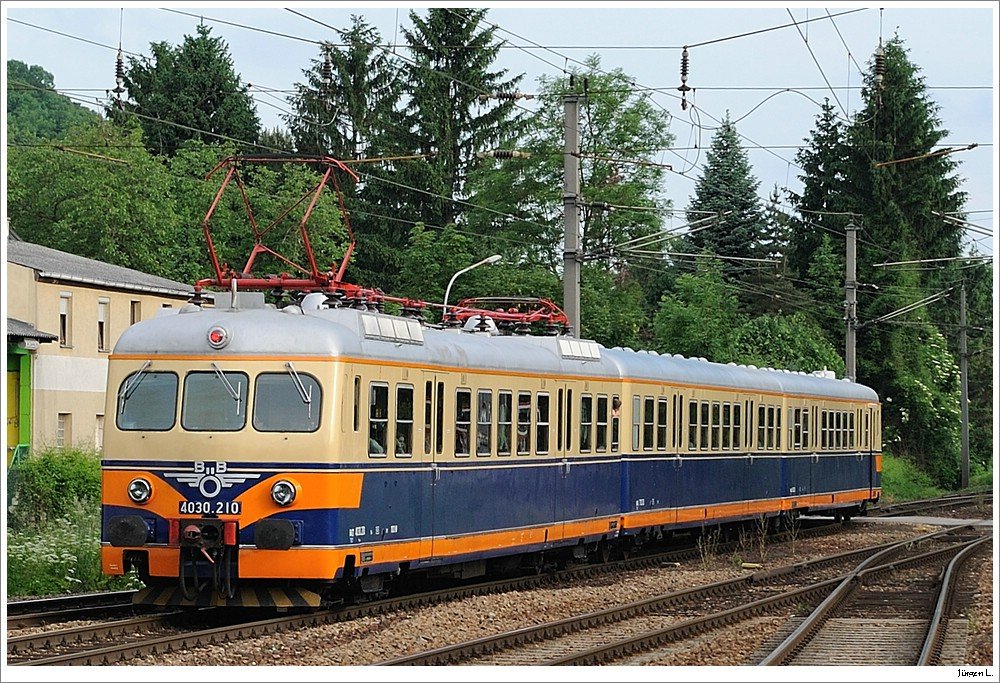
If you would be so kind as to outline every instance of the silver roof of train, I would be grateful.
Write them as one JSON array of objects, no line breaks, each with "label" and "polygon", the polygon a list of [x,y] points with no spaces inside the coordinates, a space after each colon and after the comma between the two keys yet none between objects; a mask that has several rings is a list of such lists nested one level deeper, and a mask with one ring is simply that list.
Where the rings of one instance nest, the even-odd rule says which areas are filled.
[{"label": "silver roof of train", "polygon": [[[720,386],[746,390],[878,401],[877,394],[870,388],[843,380],[778,370],[767,370],[618,348],[609,349],[591,342],[563,337],[504,336],[425,327],[403,318],[350,309],[303,310],[293,305],[280,310],[265,308],[235,310],[187,305],[178,313],[145,320],[127,329],[115,346],[114,354],[136,354],[154,358],[158,355],[280,355],[334,357],[360,357],[452,367],[486,368],[500,372],[560,374],[674,382],[690,385]],[[226,329],[231,340],[223,350],[213,350],[208,343],[208,331],[218,324]]]}]

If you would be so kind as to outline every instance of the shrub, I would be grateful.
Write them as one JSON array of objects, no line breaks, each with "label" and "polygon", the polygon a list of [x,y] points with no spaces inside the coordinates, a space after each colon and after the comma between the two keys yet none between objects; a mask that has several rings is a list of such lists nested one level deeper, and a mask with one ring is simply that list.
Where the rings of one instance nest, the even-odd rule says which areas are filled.
[{"label": "shrub", "polygon": [[98,512],[101,494],[101,479],[100,456],[96,451],[72,448],[55,448],[34,452],[19,462],[9,473],[10,501],[8,520],[9,528],[13,530],[27,530],[45,525],[47,521],[63,517],[71,513],[77,503],[92,504]]},{"label": "shrub", "polygon": [[943,495],[943,490],[936,486],[930,476],[921,470],[906,457],[884,454],[883,459],[882,481],[883,497],[888,503],[929,498]]},{"label": "shrub", "polygon": [[9,532],[7,551],[7,584],[8,596],[38,596],[66,593],[137,588],[142,586],[134,576],[114,577],[102,575],[100,557],[100,534],[101,524],[99,503],[76,499],[62,502],[66,513],[30,529]]}]

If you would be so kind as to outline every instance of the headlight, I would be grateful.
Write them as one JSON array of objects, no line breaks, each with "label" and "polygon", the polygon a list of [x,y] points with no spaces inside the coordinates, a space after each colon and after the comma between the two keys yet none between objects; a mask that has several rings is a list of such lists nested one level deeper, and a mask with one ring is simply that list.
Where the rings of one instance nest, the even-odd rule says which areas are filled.
[{"label": "headlight", "polygon": [[271,486],[271,495],[274,502],[281,506],[285,506],[289,505],[295,500],[296,494],[296,488],[294,484],[286,480],[280,480]]},{"label": "headlight", "polygon": [[145,504],[151,498],[152,490],[151,484],[146,480],[142,478],[136,478],[129,483],[127,491],[129,498],[136,503]]}]

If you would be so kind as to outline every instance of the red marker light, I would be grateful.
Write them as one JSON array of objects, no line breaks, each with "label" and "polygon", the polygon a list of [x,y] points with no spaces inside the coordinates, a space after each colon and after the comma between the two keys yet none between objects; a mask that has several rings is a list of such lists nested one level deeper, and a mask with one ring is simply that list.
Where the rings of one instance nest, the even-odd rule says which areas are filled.
[{"label": "red marker light", "polygon": [[215,326],[208,331],[208,341],[211,347],[216,349],[220,349],[226,346],[229,341],[229,336],[227,331],[221,326]]}]

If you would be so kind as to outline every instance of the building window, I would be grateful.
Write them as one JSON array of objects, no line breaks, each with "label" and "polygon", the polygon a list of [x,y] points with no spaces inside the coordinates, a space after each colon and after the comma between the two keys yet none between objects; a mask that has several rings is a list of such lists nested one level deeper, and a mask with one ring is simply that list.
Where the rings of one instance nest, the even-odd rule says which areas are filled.
[{"label": "building window", "polygon": [[94,440],[96,449],[101,450],[103,449],[104,427],[104,415],[96,415]]},{"label": "building window", "polygon": [[72,295],[69,293],[60,293],[60,300],[59,325],[59,342],[61,347],[71,347],[72,343]]},{"label": "building window", "polygon": [[72,416],[68,413],[57,413],[56,440],[56,445],[61,447],[70,445],[72,442],[72,429],[71,424]]},{"label": "building window", "polygon": [[108,352],[108,334],[110,301],[105,298],[98,299],[97,322],[97,343],[98,351],[103,352]]},{"label": "building window", "polygon": [[141,302],[133,299],[130,303],[130,325],[134,325],[141,320]]}]

